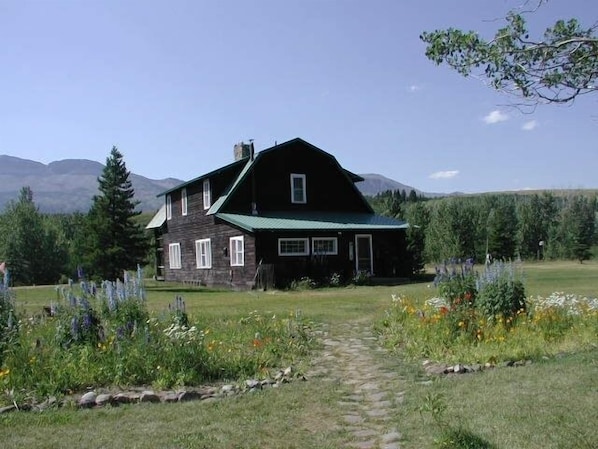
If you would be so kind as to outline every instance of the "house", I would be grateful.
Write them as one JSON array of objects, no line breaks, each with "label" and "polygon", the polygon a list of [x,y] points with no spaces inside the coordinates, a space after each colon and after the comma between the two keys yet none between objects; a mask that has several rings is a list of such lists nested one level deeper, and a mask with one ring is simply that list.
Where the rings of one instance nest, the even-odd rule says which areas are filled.
[{"label": "house", "polygon": [[366,272],[374,276],[387,277],[409,276],[410,264],[407,255],[405,237],[407,223],[375,214],[354,183],[364,179],[342,168],[332,155],[301,139],[297,138],[256,153],[252,144],[241,143],[234,146],[234,162],[163,192],[164,205],[146,228],[156,231],[158,279],[242,288],[260,287],[275,282],[279,286],[286,286],[290,281],[306,276],[317,280],[336,274],[346,281],[359,272]]}]

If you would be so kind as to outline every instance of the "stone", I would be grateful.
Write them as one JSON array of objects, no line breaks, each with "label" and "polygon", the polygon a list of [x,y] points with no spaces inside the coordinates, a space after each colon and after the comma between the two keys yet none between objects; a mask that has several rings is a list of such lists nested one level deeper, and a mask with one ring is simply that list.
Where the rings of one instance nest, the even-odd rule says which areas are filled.
[{"label": "stone", "polygon": [[162,395],[162,401],[166,403],[171,403],[178,402],[181,395],[186,393],[187,392],[178,393],[174,392],[170,391],[172,392],[167,392]]},{"label": "stone", "polygon": [[139,400],[139,395],[135,393],[117,393],[113,398],[114,403],[119,404],[128,404],[132,403],[140,401]]},{"label": "stone", "polygon": [[292,374],[292,367],[288,366],[290,367],[285,368],[283,372],[283,375],[288,377],[289,376]]},{"label": "stone", "polygon": [[447,366],[448,365],[430,362],[424,366],[424,369],[427,375],[439,375],[446,374]]},{"label": "stone", "polygon": [[234,393],[234,389],[235,389],[234,385],[230,384],[226,384],[228,385],[223,385],[220,390],[222,394],[230,394]]},{"label": "stone", "polygon": [[161,402],[160,398],[157,394],[152,391],[147,390],[142,392],[140,396],[139,401],[143,403],[157,403]]},{"label": "stone", "polygon": [[0,408],[0,414],[8,413],[9,412],[18,410],[16,406],[13,404],[14,405],[10,405],[3,407]]},{"label": "stone", "polygon": [[464,366],[460,364],[456,364],[455,366],[454,364],[453,371],[454,373],[461,374],[466,372]]},{"label": "stone", "polygon": [[184,402],[196,400],[201,400],[203,395],[200,392],[196,391],[182,391],[178,396],[178,401],[180,402]]},{"label": "stone", "polygon": [[79,400],[78,405],[83,408],[90,408],[95,406],[96,404],[96,400],[97,396],[96,392],[92,391],[90,391],[84,394],[83,394]]},{"label": "stone", "polygon": [[245,381],[245,384],[248,389],[254,389],[262,387],[260,381],[253,379],[249,379]]},{"label": "stone", "polygon": [[98,394],[96,398],[95,402],[97,406],[104,406],[112,403],[113,398],[111,394]]}]

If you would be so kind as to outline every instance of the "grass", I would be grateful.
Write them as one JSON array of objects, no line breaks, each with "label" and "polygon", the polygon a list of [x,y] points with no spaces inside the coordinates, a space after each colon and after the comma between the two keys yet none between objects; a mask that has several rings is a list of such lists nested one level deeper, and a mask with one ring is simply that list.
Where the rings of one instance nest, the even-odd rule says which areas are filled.
[{"label": "grass", "polygon": [[[4,448],[28,447],[33,448],[93,447],[112,448],[212,448],[216,449],[251,448],[337,448],[347,441],[347,429],[340,424],[342,411],[338,403],[345,393],[339,384],[311,380],[307,382],[295,382],[285,387],[210,403],[194,402],[179,404],[125,406],[98,410],[53,410],[40,413],[12,413],[0,415],[0,440]],[[410,362],[387,356],[384,362],[393,368],[404,381],[405,398],[398,414],[391,418],[403,436],[401,448],[433,448],[440,437],[460,437],[466,442],[454,447],[497,448],[588,448],[598,440],[598,428],[590,423],[598,421],[598,393],[595,380],[598,374],[598,349],[538,361],[529,366],[491,370],[478,374],[443,378],[425,384],[420,362]],[[333,325],[356,320],[374,322],[382,317],[390,302],[391,294],[400,294],[423,300],[437,294],[427,281],[397,286],[353,287],[293,292],[230,292],[150,282],[147,289],[150,308],[155,311],[165,310],[176,294],[184,297],[189,315],[224,319],[245,316],[253,310],[285,314],[299,309],[308,319]],[[547,262],[524,264],[527,293],[531,295],[547,295],[555,291],[598,296],[598,262]],[[21,312],[39,314],[55,295],[53,287],[17,288],[17,305]],[[432,397],[440,397],[447,407],[445,434],[434,422],[429,414],[420,413],[421,406]]]},{"label": "grass", "polygon": [[[502,448],[519,447],[528,449],[551,448],[592,449],[598,440],[598,428],[588,424],[598,422],[598,392],[595,380],[598,375],[598,350],[594,350],[541,361],[525,367],[496,369],[473,375],[463,375],[438,379],[431,384],[413,383],[410,389],[398,419],[408,440],[403,447],[432,447],[435,439],[459,430],[466,430],[472,439],[476,438],[490,447]],[[432,397],[440,398],[447,407],[443,417],[446,421],[444,429],[435,424],[430,414],[420,414],[421,406]],[[452,445],[457,448],[467,446]]]},{"label": "grass", "polygon": [[209,403],[189,402],[175,405],[163,404],[124,406],[99,410],[63,410],[40,413],[13,413],[0,418],[0,433],[3,448],[71,448],[75,447],[98,448],[181,448],[231,449],[236,448],[259,449],[270,448],[339,448],[342,444],[342,432],[328,425],[335,417],[335,402],[338,398],[335,389],[323,384],[305,382],[277,390],[252,394]]}]

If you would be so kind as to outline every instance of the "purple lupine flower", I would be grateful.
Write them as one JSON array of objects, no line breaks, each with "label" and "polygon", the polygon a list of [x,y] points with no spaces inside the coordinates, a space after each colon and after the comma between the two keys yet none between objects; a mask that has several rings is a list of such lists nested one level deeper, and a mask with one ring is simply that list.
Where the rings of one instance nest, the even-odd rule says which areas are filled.
[{"label": "purple lupine flower", "polygon": [[91,311],[88,310],[83,316],[83,324],[82,322],[83,328],[87,331],[89,331],[91,329],[93,321],[92,319],[92,315]]},{"label": "purple lupine flower", "polygon": [[77,316],[73,316],[71,320],[71,334],[74,340],[78,340],[79,338],[79,322]]}]

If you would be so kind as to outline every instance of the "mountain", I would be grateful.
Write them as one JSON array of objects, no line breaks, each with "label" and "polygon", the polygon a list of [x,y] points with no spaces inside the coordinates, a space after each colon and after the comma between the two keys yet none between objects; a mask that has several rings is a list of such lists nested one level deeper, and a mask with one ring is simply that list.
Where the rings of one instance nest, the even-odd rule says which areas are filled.
[{"label": "mountain", "polygon": [[[0,155],[0,213],[9,201],[18,199],[19,193],[22,187],[29,186],[33,192],[34,202],[42,213],[60,213],[87,212],[92,202],[92,197],[98,193],[98,179],[105,166],[99,162],[83,159],[69,159],[52,162],[48,164],[6,155]],[[157,198],[158,194],[183,182],[177,179],[170,178],[155,180],[131,173],[130,177],[135,193],[135,199],[140,201],[140,211],[151,212],[156,210],[163,204],[163,198]],[[405,190],[408,195],[413,189],[420,195],[430,198],[447,195],[435,193],[427,193],[378,174],[361,174],[365,181],[355,184],[364,195],[372,196],[388,190]]]},{"label": "mountain", "polygon": [[398,190],[400,191],[405,190],[407,195],[413,190],[420,196],[424,196],[427,198],[434,198],[448,196],[447,194],[439,193],[424,192],[413,187],[399,182],[378,174],[358,174],[365,180],[356,184],[362,194],[368,196],[375,196],[376,194],[390,190],[393,191]]},{"label": "mountain", "polygon": [[[34,202],[41,212],[48,213],[60,213],[87,212],[92,202],[92,197],[98,193],[98,178],[104,169],[104,165],[98,162],[84,159],[70,159],[52,162],[47,165],[34,161],[6,155],[0,155],[0,212],[10,200],[16,200],[22,187],[29,186],[33,193]],[[155,180],[131,173],[130,177],[135,193],[135,199],[140,201],[139,209],[145,212],[152,212],[158,209],[163,203],[163,198],[157,198],[158,194],[184,181],[171,178]]]}]

